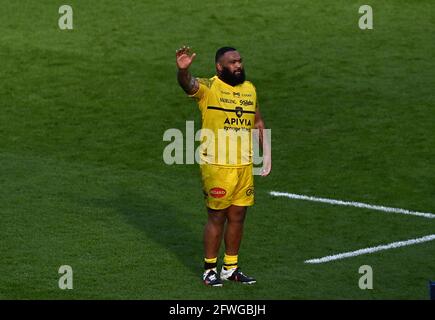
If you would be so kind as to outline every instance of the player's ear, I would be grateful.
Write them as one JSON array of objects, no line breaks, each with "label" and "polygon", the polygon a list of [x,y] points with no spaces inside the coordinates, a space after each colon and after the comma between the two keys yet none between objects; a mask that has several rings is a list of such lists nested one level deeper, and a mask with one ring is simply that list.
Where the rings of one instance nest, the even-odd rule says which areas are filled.
[{"label": "player's ear", "polygon": [[218,72],[222,72],[223,68],[221,64],[219,62],[217,63],[216,64],[216,69]]}]

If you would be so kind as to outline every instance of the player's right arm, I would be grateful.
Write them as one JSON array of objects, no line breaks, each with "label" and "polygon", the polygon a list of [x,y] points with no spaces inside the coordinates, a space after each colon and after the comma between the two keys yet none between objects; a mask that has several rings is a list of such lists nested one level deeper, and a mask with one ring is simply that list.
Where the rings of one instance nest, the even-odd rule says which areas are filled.
[{"label": "player's right arm", "polygon": [[178,82],[181,87],[186,93],[190,95],[194,95],[199,89],[199,83],[197,79],[191,75],[190,71],[188,70],[194,59],[196,55],[195,53],[191,53],[189,47],[183,46],[183,48],[178,49],[176,52],[176,61],[178,69],[177,78]]}]

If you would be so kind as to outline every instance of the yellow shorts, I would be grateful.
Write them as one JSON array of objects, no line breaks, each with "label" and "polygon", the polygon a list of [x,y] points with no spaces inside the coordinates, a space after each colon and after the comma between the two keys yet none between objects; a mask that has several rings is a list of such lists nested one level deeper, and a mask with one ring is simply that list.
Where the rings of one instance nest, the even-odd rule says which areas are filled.
[{"label": "yellow shorts", "polygon": [[231,205],[244,206],[252,206],[254,203],[254,180],[253,176],[252,165],[250,165],[239,167],[230,167],[207,164],[202,164],[200,167],[203,187],[203,191],[207,207],[216,210],[221,210],[227,208]]}]

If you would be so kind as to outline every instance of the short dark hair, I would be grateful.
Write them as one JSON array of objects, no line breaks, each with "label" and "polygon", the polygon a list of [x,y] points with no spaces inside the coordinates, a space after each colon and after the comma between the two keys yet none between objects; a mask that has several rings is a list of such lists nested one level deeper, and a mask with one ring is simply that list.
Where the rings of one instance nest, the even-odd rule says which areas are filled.
[{"label": "short dark hair", "polygon": [[236,51],[238,50],[232,47],[220,47],[216,52],[215,59],[215,63],[217,63],[222,56],[227,52],[232,51]]}]

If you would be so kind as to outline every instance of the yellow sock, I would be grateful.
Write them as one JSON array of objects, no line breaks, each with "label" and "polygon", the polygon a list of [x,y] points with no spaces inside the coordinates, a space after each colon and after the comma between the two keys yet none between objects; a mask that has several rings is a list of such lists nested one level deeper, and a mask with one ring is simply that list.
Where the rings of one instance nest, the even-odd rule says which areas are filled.
[{"label": "yellow sock", "polygon": [[213,258],[204,258],[204,269],[206,270],[216,268],[217,264],[217,257]]},{"label": "yellow sock", "polygon": [[227,270],[235,268],[239,267],[237,266],[238,260],[238,255],[229,255],[225,254],[224,259],[224,269]]}]

